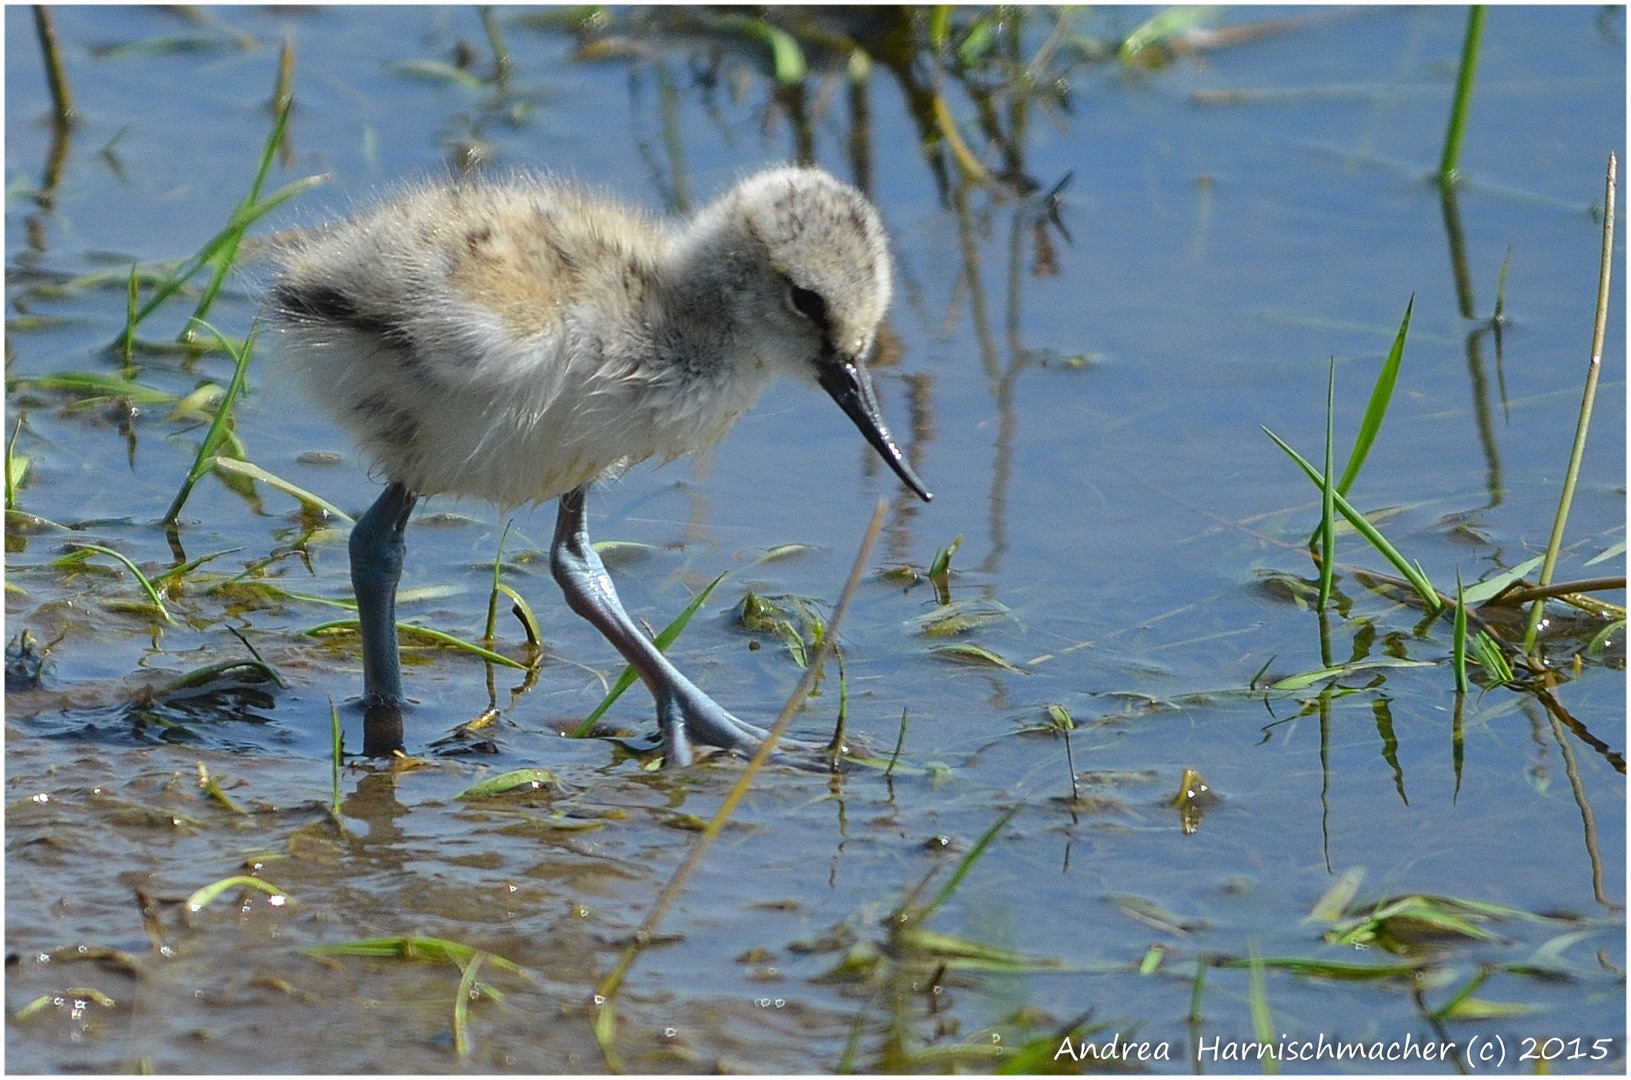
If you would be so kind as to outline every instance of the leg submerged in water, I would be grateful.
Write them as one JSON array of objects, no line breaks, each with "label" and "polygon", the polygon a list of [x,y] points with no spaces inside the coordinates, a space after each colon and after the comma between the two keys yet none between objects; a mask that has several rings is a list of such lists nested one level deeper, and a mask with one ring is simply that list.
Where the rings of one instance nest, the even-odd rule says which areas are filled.
[{"label": "leg submerged in water", "polygon": [[357,602],[363,652],[365,709],[380,706],[400,707],[403,701],[399,646],[395,618],[395,600],[405,552],[404,528],[417,499],[405,486],[393,482],[354,526],[349,541],[352,584]]},{"label": "leg submerged in water", "polygon": [[682,675],[656,648],[624,610],[607,571],[591,545],[586,529],[586,486],[560,496],[556,530],[551,550],[551,568],[571,610],[595,625],[633,667],[653,695],[669,762],[687,766],[693,759],[691,740],[749,755],[758,748],[768,733],[731,715]]}]

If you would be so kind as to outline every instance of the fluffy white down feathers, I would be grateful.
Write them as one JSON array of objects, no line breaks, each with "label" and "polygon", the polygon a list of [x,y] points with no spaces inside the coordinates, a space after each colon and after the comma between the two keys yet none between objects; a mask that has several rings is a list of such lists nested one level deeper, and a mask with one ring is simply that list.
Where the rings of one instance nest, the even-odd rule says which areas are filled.
[{"label": "fluffy white down feathers", "polygon": [[414,188],[342,222],[302,234],[283,247],[269,305],[285,363],[359,443],[381,472],[418,494],[451,493],[481,497],[507,507],[553,497],[646,458],[671,459],[707,446],[724,435],[777,372],[812,382],[869,354],[890,299],[890,270],[883,225],[863,195],[818,169],[777,167],[748,178],[682,226],[671,224],[548,178],[460,179]]}]

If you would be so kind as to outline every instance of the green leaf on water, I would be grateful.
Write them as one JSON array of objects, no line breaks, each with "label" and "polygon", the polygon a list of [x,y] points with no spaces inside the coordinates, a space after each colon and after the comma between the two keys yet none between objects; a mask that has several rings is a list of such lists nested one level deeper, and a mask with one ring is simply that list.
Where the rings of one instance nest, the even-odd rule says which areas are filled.
[{"label": "green leaf on water", "polygon": [[1510,906],[1425,894],[1417,894],[1376,903],[1373,908],[1337,924],[1324,936],[1334,944],[1356,946],[1375,944],[1393,951],[1407,951],[1415,943],[1423,939],[1460,937],[1471,940],[1494,942],[1502,940],[1481,924],[1498,919],[1538,920],[1538,916]]},{"label": "green leaf on water", "polygon": [[[399,635],[415,636],[473,654],[486,661],[508,667],[527,671],[527,665],[449,634],[431,628],[398,621],[397,628]],[[303,634],[314,637],[343,631],[359,629],[360,623],[359,619],[334,620],[308,629]]]},{"label": "green leaf on water", "polygon": [[411,59],[390,62],[385,65],[387,71],[421,80],[455,85],[467,90],[481,90],[485,84],[481,78],[468,70],[444,62],[425,59]]},{"label": "green leaf on water", "polygon": [[330,945],[308,947],[300,951],[308,955],[319,956],[357,956],[411,960],[446,960],[463,969],[479,952],[484,958],[484,962],[511,973],[526,976],[526,969],[500,956],[449,940],[431,937],[399,936],[358,940]]},{"label": "green leaf on water", "polygon": [[1525,1003],[1492,1001],[1476,997],[1465,997],[1434,1017],[1441,1019],[1464,1020],[1480,1020],[1511,1019],[1534,1015],[1544,1010],[1539,1006]]},{"label": "green leaf on water", "polygon": [[1465,602],[1475,607],[1484,603],[1514,583],[1520,580],[1539,567],[1544,560],[1544,555],[1533,558],[1481,582],[1476,583],[1465,589]]},{"label": "green leaf on water", "polygon": [[[1272,957],[1256,961],[1266,968],[1275,968],[1302,975],[1345,981],[1362,981],[1414,977],[1421,969],[1419,965],[1412,963],[1374,964],[1320,960],[1292,957]],[[1245,968],[1251,965],[1251,960],[1234,960],[1221,965],[1228,968]]]},{"label": "green leaf on water", "polygon": [[1170,911],[1151,901],[1139,896],[1124,894],[1110,894],[1105,897],[1130,918],[1156,929],[1178,935],[1183,935],[1205,929],[1208,925],[1205,920],[1186,917]]},{"label": "green leaf on water", "polygon": [[1417,661],[1383,657],[1358,661],[1290,676],[1269,684],[1268,689],[1283,691],[1295,691],[1305,689],[1317,683],[1330,679],[1372,669],[1433,667],[1434,663],[1430,661]]},{"label": "green leaf on water", "polygon": [[1317,902],[1303,922],[1334,924],[1342,919],[1358,890],[1366,872],[1361,866],[1346,870]]},{"label": "green leaf on water", "polygon": [[256,659],[240,658],[207,665],[185,673],[163,687],[164,693],[206,685],[228,672],[240,669],[246,669],[257,672],[267,681],[273,681],[282,686],[288,685],[278,672],[263,661]]},{"label": "green leaf on water", "polygon": [[954,636],[1010,617],[1010,609],[998,602],[982,600],[962,600],[943,605],[926,614],[911,620],[925,637],[945,637]]},{"label": "green leaf on water", "polygon": [[215,457],[204,463],[207,467],[261,481],[293,497],[306,506],[342,522],[350,523],[354,520],[331,503],[249,462],[231,458]]},{"label": "green leaf on water", "polygon": [[951,970],[1017,973],[1058,969],[1064,965],[1056,958],[1035,957],[936,932],[919,926],[904,929],[896,938],[896,947],[906,947],[926,953],[931,961],[943,963]]},{"label": "green leaf on water", "polygon": [[520,789],[535,791],[546,788],[558,788],[559,784],[555,774],[543,768],[522,768],[507,772],[480,782],[459,793],[456,799],[490,797]]},{"label": "green leaf on water", "polygon": [[754,567],[819,551],[820,549],[814,545],[794,543],[775,546],[753,560],[749,565]]},{"label": "green leaf on water", "polygon": [[79,396],[118,397],[129,399],[133,404],[153,406],[171,403],[179,399],[177,395],[158,390],[112,375],[81,372],[64,372],[48,375],[22,376],[7,380],[10,389],[26,389]]},{"label": "green leaf on water", "polygon": [[205,886],[194,892],[185,903],[188,912],[195,913],[201,910],[223,894],[231,890],[244,888],[258,890],[269,895],[271,905],[276,906],[283,906],[294,903],[290,897],[275,886],[261,879],[240,875],[226,878]]},{"label": "green leaf on water", "polygon": [[1009,662],[990,650],[974,644],[963,643],[936,647],[930,650],[931,654],[951,661],[979,666],[995,667],[1027,675],[1032,673]]}]

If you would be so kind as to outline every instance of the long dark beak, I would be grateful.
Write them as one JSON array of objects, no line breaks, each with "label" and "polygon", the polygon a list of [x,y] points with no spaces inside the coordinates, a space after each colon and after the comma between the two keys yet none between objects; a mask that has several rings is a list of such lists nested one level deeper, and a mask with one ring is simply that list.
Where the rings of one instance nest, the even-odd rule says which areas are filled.
[{"label": "long dark beak", "polygon": [[829,356],[818,367],[818,382],[855,424],[869,443],[876,449],[901,480],[925,501],[932,501],[932,495],[908,463],[883,420],[867,369],[858,363]]}]

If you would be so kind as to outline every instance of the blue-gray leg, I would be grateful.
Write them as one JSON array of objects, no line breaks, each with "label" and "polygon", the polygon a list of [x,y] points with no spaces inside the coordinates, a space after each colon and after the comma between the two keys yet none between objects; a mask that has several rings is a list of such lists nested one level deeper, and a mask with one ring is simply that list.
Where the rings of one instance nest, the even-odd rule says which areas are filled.
[{"label": "blue-gray leg", "polygon": [[355,525],[349,539],[352,584],[357,602],[363,651],[364,683],[363,705],[371,712],[378,707],[399,708],[404,701],[395,613],[395,599],[405,551],[404,531],[417,497],[404,486],[393,482]]},{"label": "blue-gray leg", "polygon": [[768,733],[731,715],[682,675],[657,649],[624,610],[605,567],[591,545],[585,526],[586,486],[561,496],[551,555],[552,571],[571,609],[597,627],[641,677],[655,699],[669,763],[684,766],[693,760],[691,740],[749,755],[758,748]]}]

